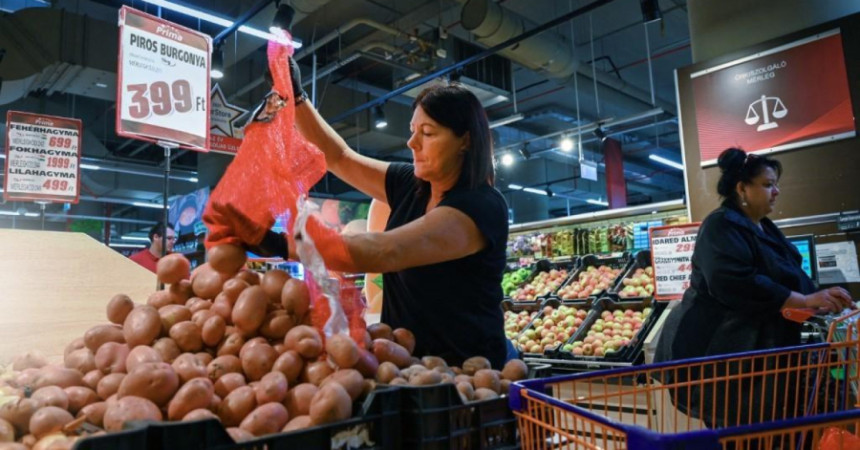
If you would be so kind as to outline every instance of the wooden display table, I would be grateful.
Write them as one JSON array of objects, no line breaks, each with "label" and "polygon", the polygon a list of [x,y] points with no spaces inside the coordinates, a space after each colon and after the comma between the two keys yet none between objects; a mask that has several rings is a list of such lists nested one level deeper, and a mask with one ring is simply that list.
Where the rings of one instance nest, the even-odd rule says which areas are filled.
[{"label": "wooden display table", "polygon": [[66,345],[94,325],[108,323],[105,306],[114,294],[126,293],[137,303],[144,303],[150,294],[156,290],[156,278],[154,274],[87,235],[80,233],[0,229],[0,337],[0,366],[18,354],[27,351],[39,351],[53,361],[60,362]]}]

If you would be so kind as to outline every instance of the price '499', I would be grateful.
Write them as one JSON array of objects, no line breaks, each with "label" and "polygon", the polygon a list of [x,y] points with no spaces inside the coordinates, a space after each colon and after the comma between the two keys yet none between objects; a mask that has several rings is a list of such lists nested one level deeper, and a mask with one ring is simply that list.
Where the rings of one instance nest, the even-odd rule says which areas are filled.
[{"label": "price '499'", "polygon": [[63,191],[68,190],[69,184],[68,180],[50,179],[43,182],[42,188],[48,190],[59,190]]},{"label": "price '499'", "polygon": [[132,93],[129,115],[135,119],[143,119],[148,117],[152,114],[159,116],[166,116],[173,112],[184,113],[191,111],[193,106],[191,87],[189,81],[180,79],[169,85],[163,81],[157,81],[150,84],[143,83],[126,85],[126,89]]}]

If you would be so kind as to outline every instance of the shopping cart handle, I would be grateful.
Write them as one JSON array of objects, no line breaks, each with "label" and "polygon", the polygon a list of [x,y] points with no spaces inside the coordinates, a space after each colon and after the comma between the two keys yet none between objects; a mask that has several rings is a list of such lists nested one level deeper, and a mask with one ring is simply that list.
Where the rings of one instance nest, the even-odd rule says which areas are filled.
[{"label": "shopping cart handle", "polygon": [[811,317],[815,315],[816,311],[814,308],[783,308],[782,310],[783,318],[800,323],[803,323]]}]

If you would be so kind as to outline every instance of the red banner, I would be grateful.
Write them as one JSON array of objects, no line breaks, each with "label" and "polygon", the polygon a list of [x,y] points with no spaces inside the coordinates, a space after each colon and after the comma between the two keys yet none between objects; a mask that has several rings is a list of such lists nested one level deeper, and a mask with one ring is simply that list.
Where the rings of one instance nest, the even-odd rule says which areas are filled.
[{"label": "red banner", "polygon": [[751,153],[765,153],[790,149],[855,136],[855,125],[845,65],[841,34],[838,30],[832,30],[715,67],[691,74],[694,97],[701,161],[702,166],[715,164],[719,154],[728,147],[740,147]]}]

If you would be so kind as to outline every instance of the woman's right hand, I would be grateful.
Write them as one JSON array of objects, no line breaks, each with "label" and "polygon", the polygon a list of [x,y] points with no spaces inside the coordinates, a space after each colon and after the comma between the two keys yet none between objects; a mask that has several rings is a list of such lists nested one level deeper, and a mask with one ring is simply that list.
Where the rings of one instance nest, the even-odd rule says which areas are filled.
[{"label": "woman's right hand", "polygon": [[806,307],[814,308],[820,311],[825,311],[835,313],[841,312],[845,308],[855,309],[855,307],[849,293],[844,289],[840,287],[831,287],[805,296],[804,301]]}]

